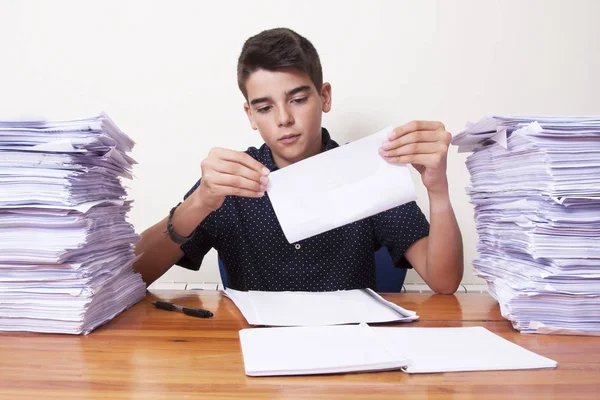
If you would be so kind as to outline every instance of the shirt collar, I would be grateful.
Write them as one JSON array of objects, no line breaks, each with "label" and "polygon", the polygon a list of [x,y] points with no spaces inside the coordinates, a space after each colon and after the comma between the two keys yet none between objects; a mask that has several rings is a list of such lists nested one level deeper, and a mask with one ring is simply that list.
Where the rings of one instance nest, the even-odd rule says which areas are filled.
[{"label": "shirt collar", "polygon": [[[272,155],[271,150],[265,143],[260,149],[260,160],[270,171],[274,171],[280,168],[275,164]],[[330,150],[339,146],[338,143],[331,139],[330,135],[326,128],[321,128],[322,136],[322,142],[324,146],[324,151]]]}]

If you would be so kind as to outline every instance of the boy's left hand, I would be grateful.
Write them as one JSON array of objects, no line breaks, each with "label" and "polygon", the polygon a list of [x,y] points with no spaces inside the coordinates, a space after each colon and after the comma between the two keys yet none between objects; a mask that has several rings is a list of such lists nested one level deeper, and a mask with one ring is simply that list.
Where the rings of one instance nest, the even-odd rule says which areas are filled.
[{"label": "boy's left hand", "polygon": [[413,121],[395,128],[388,136],[388,140],[382,144],[379,153],[387,162],[398,164],[411,164],[421,175],[422,181],[430,193],[448,192],[448,185],[446,173],[447,154],[452,135],[445,130],[445,126],[441,122],[433,121]]}]

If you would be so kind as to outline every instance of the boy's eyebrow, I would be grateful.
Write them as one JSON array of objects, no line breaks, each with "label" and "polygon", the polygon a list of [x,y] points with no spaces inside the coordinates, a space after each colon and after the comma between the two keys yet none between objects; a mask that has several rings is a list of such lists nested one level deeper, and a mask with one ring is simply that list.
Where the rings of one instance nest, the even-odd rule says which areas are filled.
[{"label": "boy's eyebrow", "polygon": [[250,105],[255,105],[259,103],[263,103],[268,101],[271,98],[267,97],[260,97],[262,98],[257,98],[250,101]]},{"label": "boy's eyebrow", "polygon": [[289,97],[294,95],[298,93],[303,91],[310,90],[310,86],[306,85],[304,85],[295,88],[287,92],[286,91],[286,96]]},{"label": "boy's eyebrow", "polygon": [[[289,97],[303,91],[310,90],[310,86],[306,85],[303,85],[290,90],[286,92],[285,93],[286,97]],[[270,97],[260,97],[262,98],[257,98],[250,101],[250,105],[255,105],[257,104],[266,102],[270,100]]]}]

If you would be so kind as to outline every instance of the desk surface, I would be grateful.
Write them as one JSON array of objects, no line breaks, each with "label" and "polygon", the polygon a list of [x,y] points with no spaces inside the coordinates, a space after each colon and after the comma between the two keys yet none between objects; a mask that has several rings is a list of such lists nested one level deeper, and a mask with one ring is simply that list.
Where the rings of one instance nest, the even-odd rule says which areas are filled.
[{"label": "desk surface", "polygon": [[[196,398],[226,399],[244,397],[257,399],[274,398],[325,398],[330,399],[369,398],[385,399],[446,398],[491,399],[534,398],[600,398],[600,337],[525,335],[513,330],[509,322],[502,318],[497,303],[487,294],[461,294],[454,296],[419,294],[389,294],[384,297],[418,313],[420,321],[402,325],[412,327],[482,326],[532,351],[558,361],[558,369],[538,370],[409,375],[400,371],[311,376],[254,378],[245,376],[238,334],[238,330],[249,327],[234,304],[218,292],[206,291],[153,291],[141,302],[87,336],[15,333],[0,333],[0,398],[116,399],[125,398],[155,399]],[[176,312],[167,312],[155,309],[150,302],[158,298],[186,305],[211,309],[216,315],[211,319],[198,319]]]}]

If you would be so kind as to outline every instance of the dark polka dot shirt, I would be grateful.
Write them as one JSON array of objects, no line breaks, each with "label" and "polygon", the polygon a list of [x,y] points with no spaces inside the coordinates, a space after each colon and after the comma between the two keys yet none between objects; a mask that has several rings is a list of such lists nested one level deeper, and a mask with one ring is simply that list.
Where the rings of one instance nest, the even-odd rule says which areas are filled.
[{"label": "dark polka dot shirt", "polygon": [[[403,254],[412,243],[429,234],[429,223],[415,202],[411,202],[376,215],[294,243],[287,242],[273,209],[267,194],[258,199],[231,196],[226,198],[222,206],[210,215],[198,226],[192,239],[180,247],[185,254],[176,264],[189,269],[198,270],[204,257],[211,248],[215,248],[226,269],[228,286],[238,290],[283,291],[322,291],[345,290],[369,287],[375,289],[375,264],[374,253],[382,246],[387,246],[395,266],[410,268]],[[247,153],[273,171],[278,169],[273,160],[269,147],[265,144],[258,149],[250,147]],[[331,139],[327,130],[323,128],[323,141],[326,151],[339,146]],[[189,196],[199,186],[199,180],[185,196]]]}]

